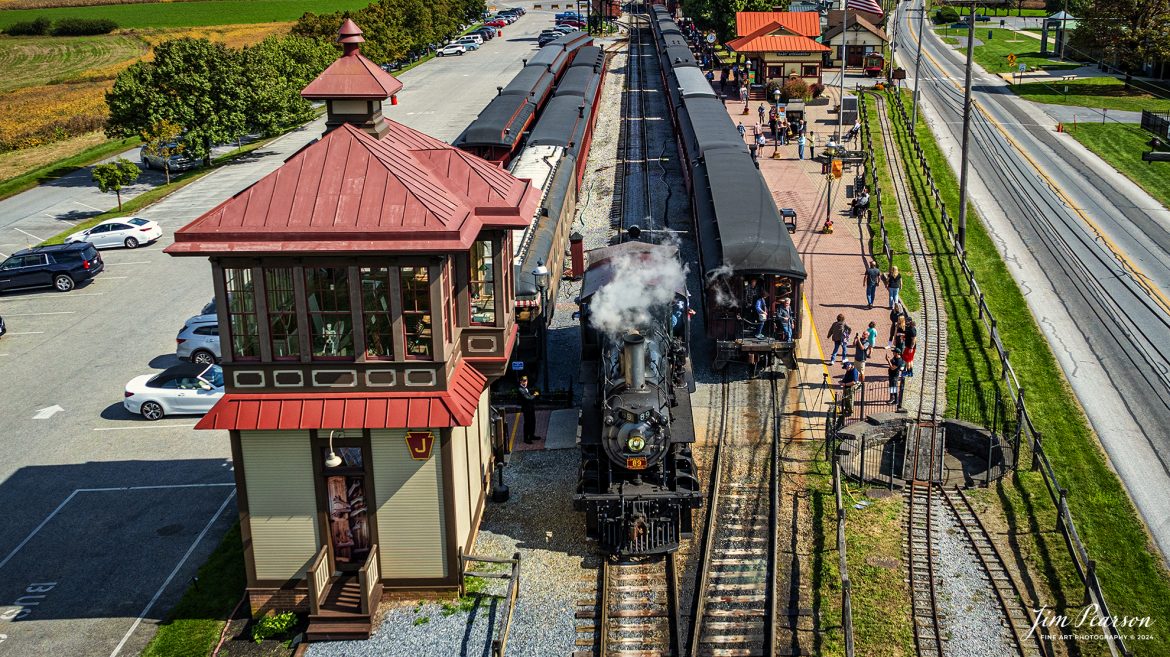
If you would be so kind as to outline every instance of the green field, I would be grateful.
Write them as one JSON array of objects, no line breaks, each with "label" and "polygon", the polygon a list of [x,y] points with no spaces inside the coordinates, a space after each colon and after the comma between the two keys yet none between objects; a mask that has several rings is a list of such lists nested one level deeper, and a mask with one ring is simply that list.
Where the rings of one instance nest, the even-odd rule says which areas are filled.
[{"label": "green field", "polygon": [[89,70],[101,69],[145,55],[149,48],[144,41],[133,36],[121,35],[105,35],[81,37],[20,37],[0,39],[0,70],[9,71],[0,82],[0,93],[23,87],[70,80]]},{"label": "green field", "polygon": [[1082,124],[1069,131],[1073,137],[1140,186],[1163,205],[1170,208],[1170,163],[1158,162],[1145,162],[1140,159],[1141,153],[1150,150],[1146,143],[1154,136],[1134,124],[1109,124]]},{"label": "green field", "polygon": [[1170,110],[1170,98],[1159,98],[1132,87],[1127,90],[1121,80],[1111,77],[1100,77],[1079,79],[1066,82],[1060,81],[1029,83],[1013,85],[1012,90],[1018,95],[1028,100],[1052,104],[1121,110],[1138,111],[1142,110],[1161,111]]},{"label": "green field", "polygon": [[343,10],[361,9],[370,4],[370,0],[212,0],[204,1],[92,6],[26,10],[0,10],[0,28],[6,28],[16,22],[29,21],[42,16],[54,20],[65,18],[104,18],[112,20],[121,28],[172,28],[217,25],[261,23],[294,21],[306,12],[322,14]]},{"label": "green field", "polygon": [[[1063,69],[1078,68],[1080,64],[1048,58],[1039,54],[1040,40],[1017,34],[1011,30],[977,26],[975,31],[976,45],[974,49],[975,62],[990,73],[1007,73],[1017,71],[1018,67],[1009,65],[1007,58],[1010,53],[1016,55],[1018,63],[1026,64],[1030,70],[1038,68],[1053,69]],[[939,36],[963,37],[954,47],[965,51],[965,40],[967,29],[952,28],[945,26],[935,28]]]},{"label": "green field", "polygon": [[[981,15],[999,17],[1020,16],[1025,17],[1044,17],[1050,14],[1043,9],[1025,9],[1019,10],[1012,8],[997,8],[979,7],[977,10],[977,15]],[[961,15],[966,15],[970,13],[970,7],[955,6],[954,9]]]}]

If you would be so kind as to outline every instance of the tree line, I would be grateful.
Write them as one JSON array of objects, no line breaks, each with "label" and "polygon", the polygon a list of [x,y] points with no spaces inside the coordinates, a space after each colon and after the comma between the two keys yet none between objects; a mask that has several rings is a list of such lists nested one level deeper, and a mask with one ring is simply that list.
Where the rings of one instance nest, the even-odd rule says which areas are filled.
[{"label": "tree line", "polygon": [[311,13],[304,14],[292,28],[292,34],[312,38],[335,39],[340,25],[347,18],[351,18],[362,29],[365,40],[361,49],[363,55],[380,64],[402,61],[426,53],[430,46],[444,42],[459,34],[462,25],[478,21],[486,9],[484,0],[379,0],[363,9],[319,15]]},{"label": "tree line", "polygon": [[110,114],[106,132],[111,138],[141,135],[148,144],[172,137],[158,134],[160,125],[178,126],[184,153],[209,165],[212,145],[230,142],[250,133],[272,136],[313,118],[312,105],[300,97],[300,91],[340,54],[334,43],[338,22],[332,40],[293,35],[270,37],[252,46],[236,49],[204,39],[185,38],[165,41],[154,48],[154,60],[137,62],[118,74],[112,89],[105,95]]}]

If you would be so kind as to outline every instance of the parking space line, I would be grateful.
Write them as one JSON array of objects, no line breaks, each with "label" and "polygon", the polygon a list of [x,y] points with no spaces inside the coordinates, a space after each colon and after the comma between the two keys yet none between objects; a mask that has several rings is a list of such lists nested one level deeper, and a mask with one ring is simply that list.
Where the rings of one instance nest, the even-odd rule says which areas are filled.
[{"label": "parking space line", "polygon": [[97,280],[99,281],[104,280],[119,280],[128,278],[128,276],[104,276]]},{"label": "parking space line", "polygon": [[212,526],[219,518],[235,496],[237,492],[233,489],[207,523],[183,556],[175,566],[151,599],[142,610],[110,655],[110,657],[116,657],[139,626],[144,618],[150,611],[177,574],[206,535]]},{"label": "parking space line", "polygon": [[11,313],[7,315],[12,317],[27,316],[55,315],[70,314],[75,314],[75,311],[50,311],[52,312],[30,313]]},{"label": "parking space line", "polygon": [[19,301],[59,300],[71,299],[72,298],[92,296],[100,296],[105,294],[100,292],[92,292],[78,293],[74,292],[65,294],[58,292],[48,292],[50,293],[39,294],[22,297],[14,297],[7,302],[12,303]]},{"label": "parking space line", "polygon": [[133,261],[131,262],[120,262],[116,263],[115,262],[116,266],[135,265],[150,264],[154,261]]},{"label": "parking space line", "polygon": [[104,211],[100,209],[82,202],[74,200],[73,202],[84,207],[100,212]]},{"label": "parking space line", "polygon": [[7,334],[13,336],[22,335],[43,334],[43,331],[31,331],[29,332],[10,332]]},{"label": "parking space line", "polygon": [[33,238],[39,241],[44,241],[44,239],[30,233],[19,228],[13,227],[13,229],[25,235]]},{"label": "parking space line", "polygon": [[187,428],[194,427],[196,423],[192,423],[188,424],[162,424],[164,425],[153,424],[146,426],[127,426],[111,427],[93,428],[94,431],[134,430],[136,430],[170,428]]}]

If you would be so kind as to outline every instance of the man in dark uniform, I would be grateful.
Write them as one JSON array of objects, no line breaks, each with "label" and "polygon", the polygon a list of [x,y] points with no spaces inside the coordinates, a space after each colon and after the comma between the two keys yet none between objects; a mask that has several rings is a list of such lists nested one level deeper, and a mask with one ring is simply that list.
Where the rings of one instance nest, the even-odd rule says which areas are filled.
[{"label": "man in dark uniform", "polygon": [[535,414],[535,400],[539,395],[539,391],[529,388],[528,376],[521,376],[519,383],[519,391],[521,398],[521,408],[523,416],[524,430],[524,444],[533,444],[537,438],[535,435],[536,419]]}]

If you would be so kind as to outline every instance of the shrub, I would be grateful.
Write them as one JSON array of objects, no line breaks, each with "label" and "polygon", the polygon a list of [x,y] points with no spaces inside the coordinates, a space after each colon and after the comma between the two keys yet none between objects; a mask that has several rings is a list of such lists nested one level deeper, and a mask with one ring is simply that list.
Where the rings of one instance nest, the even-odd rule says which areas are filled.
[{"label": "shrub", "polygon": [[11,25],[7,28],[6,33],[11,36],[41,36],[49,34],[52,23],[48,18],[43,17],[39,17],[31,21],[19,22]]},{"label": "shrub", "polygon": [[[775,91],[781,89],[782,89],[782,82],[775,80],[767,82],[766,89],[766,98],[770,103],[775,97]],[[783,91],[781,91],[782,95]]]},{"label": "shrub", "polygon": [[297,618],[294,612],[288,611],[281,613],[264,616],[255,620],[252,631],[252,638],[257,644],[266,639],[285,636],[297,624]]},{"label": "shrub", "polygon": [[812,98],[817,98],[821,96],[825,89],[824,85],[820,83],[815,83],[810,86],[809,91]]},{"label": "shrub", "polygon": [[78,36],[108,34],[119,27],[114,21],[107,19],[64,18],[57,21],[53,26],[51,32],[52,36]]},{"label": "shrub", "polygon": [[958,13],[953,7],[945,6],[937,10],[934,15],[933,19],[936,24],[948,24],[957,22],[961,19]]},{"label": "shrub", "polygon": [[786,100],[793,100],[804,99],[808,95],[809,89],[807,84],[803,79],[793,77],[786,81],[781,89],[782,93],[782,97]]}]

